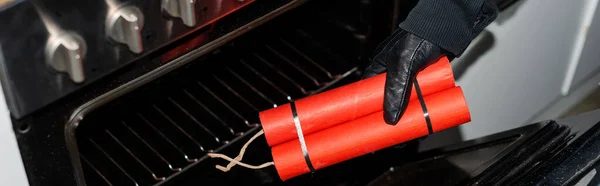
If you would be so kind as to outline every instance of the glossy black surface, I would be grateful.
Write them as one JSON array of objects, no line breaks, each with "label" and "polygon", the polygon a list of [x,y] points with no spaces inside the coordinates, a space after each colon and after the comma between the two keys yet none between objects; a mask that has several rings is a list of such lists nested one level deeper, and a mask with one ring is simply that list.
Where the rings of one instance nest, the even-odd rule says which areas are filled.
[{"label": "glossy black surface", "polygon": [[[212,139],[199,139],[207,136],[199,126],[186,132],[198,134],[191,137],[202,141],[203,147],[227,154],[236,154],[245,141],[259,129],[244,124],[243,119],[256,123],[255,111],[244,104],[231,104],[244,118],[228,117],[227,125],[233,129],[234,134],[228,133],[217,119],[206,113],[197,112],[202,106],[193,104],[194,100],[181,101],[181,88],[186,88],[194,96],[201,96],[202,102],[210,100],[209,96],[193,83],[197,80],[207,84],[218,83],[210,78],[215,74],[221,78],[226,78],[233,84],[243,85],[243,81],[231,81],[236,78],[224,67],[228,67],[240,74],[252,74],[247,71],[239,71],[239,61],[230,61],[240,56],[227,53],[244,54],[258,50],[269,51],[263,44],[281,45],[279,36],[315,47],[300,50],[317,59],[331,59],[323,65],[335,64],[336,60],[349,62],[353,65],[364,63],[370,51],[381,35],[388,34],[401,17],[379,19],[372,16],[386,14],[379,10],[392,9],[399,13],[408,11],[394,6],[407,5],[396,1],[393,5],[361,3],[347,3],[342,0],[301,5],[302,10],[312,13],[308,15],[290,13],[291,17],[263,21],[271,23],[231,42],[222,39],[224,35],[232,39],[242,34],[226,35],[239,28],[255,29],[258,24],[246,25],[291,1],[257,1],[225,17],[216,23],[142,58],[24,118],[14,120],[14,126],[30,185],[77,185],[78,177],[72,157],[79,159],[79,152],[69,148],[67,144],[78,142],[86,159],[81,162],[86,178],[100,185],[106,182],[93,171],[102,167],[117,180],[129,180],[128,176],[118,175],[120,171],[93,143],[86,139],[92,138],[97,145],[109,145],[111,158],[119,162],[126,161],[123,166],[139,184],[182,185],[317,185],[463,185],[475,180],[488,183],[500,180],[494,176],[510,173],[510,178],[499,178],[517,183],[575,183],[597,165],[597,127],[592,128],[600,119],[600,110],[577,117],[538,123],[486,137],[450,145],[435,142],[437,134],[363,156],[284,182],[280,181],[273,167],[255,171],[237,167],[226,173],[215,169],[214,164],[224,164],[224,161],[207,158],[192,142],[182,140],[177,147],[198,155],[199,161],[191,163],[170,152],[160,154],[175,168],[187,168],[179,172],[164,169],[164,162],[155,156],[138,157],[164,181],[154,180],[135,158],[119,147],[128,146],[132,153],[150,152],[127,127],[132,129],[158,152],[177,150],[158,140],[160,135],[149,135],[153,131],[131,113],[151,109],[152,104],[170,104],[170,113],[180,109],[164,97],[169,97],[189,111],[198,114],[208,125],[219,139],[230,143],[224,145]],[[213,46],[197,55],[203,56],[163,77],[155,79],[141,88],[132,91],[87,114],[77,115],[82,117],[78,128],[68,126],[69,117],[83,104],[157,68],[170,65],[164,60],[174,56],[181,56],[185,51],[171,52],[176,48],[185,48],[199,43]],[[272,160],[265,140],[260,138],[249,147],[243,161],[254,165]],[[312,90],[319,90],[319,86],[312,86],[303,73],[290,71],[294,67],[281,63],[277,70],[287,71],[293,79],[307,84],[306,92],[301,93],[290,83],[281,86],[295,99],[304,96]],[[264,91],[263,97],[246,88],[242,91],[259,110],[272,106],[266,98],[278,103],[286,101],[285,96],[277,94],[278,90]],[[433,150],[418,152],[418,142],[433,144]],[[352,74],[333,86],[355,81],[361,74]],[[163,125],[165,134],[170,130],[171,139],[186,138]],[[336,74],[342,73],[348,68],[332,65],[329,69]],[[304,28],[303,33],[282,27],[289,24]],[[81,141],[68,141],[67,136],[75,131]],[[249,76],[245,80],[258,82],[260,76]],[[230,94],[221,99],[240,99]],[[315,75],[326,83],[328,76]],[[276,72],[270,74],[259,71],[265,76],[278,76]],[[182,116],[171,118],[175,120],[190,120]],[[552,180],[543,180],[544,175],[553,175]],[[143,116],[150,117],[161,116],[156,113]],[[239,137],[235,132],[246,132]],[[281,77],[269,80],[286,80]],[[210,107],[220,107],[215,102]],[[228,95],[224,89],[220,95]],[[122,120],[128,121],[126,126],[122,124]],[[91,160],[87,156],[98,156]],[[300,66],[310,63],[303,61]]]},{"label": "glossy black surface", "polygon": [[[96,0],[90,1],[68,0],[32,0],[28,1],[16,1],[0,12],[0,44],[3,56],[2,64],[3,86],[8,101],[11,113],[15,118],[20,118],[37,110],[121,68],[134,61],[139,60],[182,37],[202,28],[246,5],[251,4],[253,0],[198,1],[195,5],[197,25],[193,27],[187,27],[177,18],[172,18],[162,12],[160,0]],[[57,72],[44,61],[44,46],[52,33],[68,32],[80,34],[87,44],[87,53],[83,58],[83,65],[86,79],[83,83],[75,84],[66,74]],[[145,20],[141,34],[144,51],[139,54],[132,53],[125,45],[109,40],[105,32],[106,27],[105,22],[110,10],[124,6],[131,6],[139,8],[142,12]],[[275,0],[271,4],[279,4],[289,2],[286,0]]]},{"label": "glossy black surface", "polygon": [[326,45],[315,39],[316,35],[303,29],[300,22],[296,21],[296,27],[281,28],[269,25],[251,32],[228,45],[220,48],[213,54],[205,56],[192,64],[179,69],[93,112],[80,122],[76,131],[78,146],[86,178],[88,185],[103,185],[109,183],[113,185],[132,184],[136,183],[141,185],[156,184],[177,174],[187,174],[185,170],[200,163],[198,159],[203,158],[207,152],[222,148],[258,126],[258,112],[318,92],[346,79],[355,79],[356,61],[346,61],[343,56],[328,52]]},{"label": "glossy black surface", "polygon": [[[185,66],[94,111],[81,121],[75,131],[83,169],[88,185],[121,184],[170,184],[182,182],[180,177],[197,173],[188,171],[212,161],[206,159],[205,155],[207,151],[227,149],[229,145],[237,145],[241,134],[244,139],[252,133],[246,133],[250,129],[256,130],[251,124],[258,123],[257,112],[293,100],[351,81],[355,81],[359,76],[354,73],[360,59],[359,52],[353,52],[364,45],[365,36],[357,30],[347,29],[357,26],[352,17],[341,18],[331,12],[327,12],[335,2],[325,3],[311,2],[256,29],[189,65]],[[201,178],[212,179],[222,179],[205,170]],[[307,12],[319,12],[311,15]],[[200,177],[191,180],[199,181]]]},{"label": "glossy black surface", "polygon": [[[597,111],[584,114],[577,117],[567,118],[567,122],[575,122],[579,123],[578,128],[583,129],[589,128],[590,129],[577,131],[573,136],[574,139],[569,141],[568,146],[563,149],[526,176],[519,181],[519,185],[590,185],[598,185],[600,177],[597,173],[600,162],[600,118],[600,112]],[[592,180],[584,180],[581,178],[591,173],[595,173]],[[586,125],[582,122],[587,120],[591,121]],[[596,123],[592,122],[596,119]],[[584,182],[591,181],[588,183]]]},{"label": "glossy black surface", "polygon": [[[106,93],[117,89],[121,92],[126,92],[134,89],[139,84],[128,84],[144,74],[156,74],[148,77],[150,82],[164,73],[171,71],[174,67],[185,66],[189,61],[172,62],[166,63],[165,59],[184,55],[187,49],[192,49],[200,45],[202,50],[193,52],[193,56],[202,56],[248,31],[252,30],[262,23],[268,22],[274,17],[293,8],[301,3],[294,1],[262,1],[253,3],[221,19],[205,29],[200,30],[130,64],[97,81],[92,84],[81,89],[23,118],[13,120],[14,127],[28,177],[31,185],[75,185],[83,175],[77,169],[80,162],[74,162],[72,158],[78,155],[77,149],[70,149],[68,144],[76,142],[72,140],[68,140],[74,129],[69,122],[71,116],[76,120],[85,119],[89,115],[76,111],[78,107]],[[329,43],[324,43],[325,45],[336,44],[347,48],[331,48],[332,52],[345,51],[343,57],[357,62],[356,53],[346,51],[348,49],[357,49],[356,44],[349,44],[350,40],[338,40],[348,36],[325,37]],[[313,18],[318,19],[333,12],[322,11],[322,14],[315,14]],[[318,27],[309,27],[308,33],[321,32]],[[329,25],[343,30],[345,25]],[[337,10],[351,10],[346,7],[341,7]],[[294,24],[294,22],[286,22],[286,24]],[[327,10],[326,6],[320,10]],[[159,68],[158,74],[154,70]],[[121,87],[124,83],[128,86]],[[317,55],[328,55],[326,54],[313,54]],[[355,37],[354,33],[349,35]],[[210,63],[220,63],[212,61]],[[72,157],[70,153],[75,153]]]},{"label": "glossy black surface", "polygon": [[[206,49],[198,54],[207,54],[213,49],[233,39],[237,36],[271,19],[266,17],[262,21],[252,22],[274,11],[281,13],[291,9],[276,9],[293,1],[262,1],[265,3],[253,3],[217,21],[208,29],[200,30],[157,51],[127,65],[115,71],[109,75],[84,87],[73,93],[25,117],[18,119],[13,117],[13,125],[30,185],[76,185],[77,181],[74,166],[67,146],[66,133],[69,118],[77,108],[89,101],[162,66],[167,66],[163,61],[163,56],[173,49],[190,40],[205,37],[199,44],[205,43]],[[226,37],[222,37],[239,29],[243,31]]]}]

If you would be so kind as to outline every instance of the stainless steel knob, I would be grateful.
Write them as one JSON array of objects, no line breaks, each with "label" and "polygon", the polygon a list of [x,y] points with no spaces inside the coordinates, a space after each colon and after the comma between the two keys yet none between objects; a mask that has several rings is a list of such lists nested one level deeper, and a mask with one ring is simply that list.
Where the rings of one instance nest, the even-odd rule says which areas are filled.
[{"label": "stainless steel knob", "polygon": [[74,33],[64,33],[56,36],[51,36],[46,45],[45,52],[45,57],[46,62],[56,70],[60,72],[68,73],[72,81],[76,83],[82,83],[85,79],[83,64],[83,59],[86,53],[86,44],[82,37]]},{"label": "stainless steel knob", "polygon": [[182,19],[182,21],[185,25],[190,27],[195,26],[196,22],[195,9],[196,0],[162,0],[162,7],[169,15],[174,17],[178,17]]},{"label": "stainless steel knob", "polygon": [[126,6],[118,9],[110,13],[106,22],[106,32],[109,37],[115,41],[123,44],[127,45],[130,50],[135,53],[140,53],[143,51],[142,34],[141,30],[142,30],[144,23],[143,15],[141,11],[137,8],[132,6]]}]

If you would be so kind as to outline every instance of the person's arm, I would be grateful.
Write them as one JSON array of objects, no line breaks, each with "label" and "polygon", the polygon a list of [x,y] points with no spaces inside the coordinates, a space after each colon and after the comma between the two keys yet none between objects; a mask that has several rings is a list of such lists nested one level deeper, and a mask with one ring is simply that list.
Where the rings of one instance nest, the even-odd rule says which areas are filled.
[{"label": "person's arm", "polygon": [[457,57],[461,55],[473,39],[487,26],[496,18],[498,10],[495,4],[490,0],[420,0],[407,17],[399,26],[402,29],[429,41],[437,45]]},{"label": "person's arm", "polygon": [[384,100],[384,118],[386,123],[394,125],[398,122],[408,104],[413,80],[418,72],[444,55],[452,59],[461,55],[473,39],[488,25],[497,17],[498,11],[496,5],[490,0],[420,0],[407,17],[399,26],[400,28],[377,48],[371,64],[365,71],[363,77],[370,77],[387,71]]}]

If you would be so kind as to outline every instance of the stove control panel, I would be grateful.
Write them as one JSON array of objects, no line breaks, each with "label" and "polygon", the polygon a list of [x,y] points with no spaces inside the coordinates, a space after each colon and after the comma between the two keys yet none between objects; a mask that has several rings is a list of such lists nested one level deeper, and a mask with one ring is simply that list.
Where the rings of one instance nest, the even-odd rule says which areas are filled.
[{"label": "stove control panel", "polygon": [[1,81],[7,97],[11,114],[18,119],[59,99],[133,62],[145,58],[151,52],[155,51],[185,36],[208,27],[229,14],[251,3],[255,0],[207,0],[203,1],[193,0],[96,0],[92,1],[70,0],[30,0],[26,1],[12,1],[0,6],[0,67]]},{"label": "stove control panel", "polygon": [[138,54],[143,51],[142,30],[144,23],[144,17],[141,11],[137,8],[133,6],[124,6],[110,13],[106,21],[106,34],[113,40],[119,43],[124,44],[128,47],[131,52]]},{"label": "stove control panel", "polygon": [[161,5],[164,11],[170,16],[175,17],[179,17],[183,23],[187,26],[192,27],[196,25],[196,16],[195,14],[196,10],[195,8],[196,0],[162,0],[162,5]]},{"label": "stove control panel", "polygon": [[75,33],[70,33],[62,33],[56,36],[51,36],[46,45],[45,55],[47,63],[54,69],[59,72],[63,72],[68,74],[71,80],[76,83],[82,83],[85,79],[83,62],[86,52],[86,44],[82,37]]}]

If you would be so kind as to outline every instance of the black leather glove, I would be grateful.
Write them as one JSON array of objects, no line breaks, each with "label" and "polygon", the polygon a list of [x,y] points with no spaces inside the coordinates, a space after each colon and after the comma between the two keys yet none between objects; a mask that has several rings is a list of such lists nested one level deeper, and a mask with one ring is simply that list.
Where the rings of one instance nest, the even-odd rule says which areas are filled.
[{"label": "black leather glove", "polygon": [[453,58],[450,54],[434,44],[426,40],[401,29],[399,29],[378,46],[371,64],[364,72],[363,77],[367,78],[387,71],[384,94],[384,118],[387,124],[395,125],[402,115],[408,104],[408,101],[412,87],[412,83],[418,71],[422,70],[429,65],[435,62],[444,56],[448,56],[450,59]]}]

